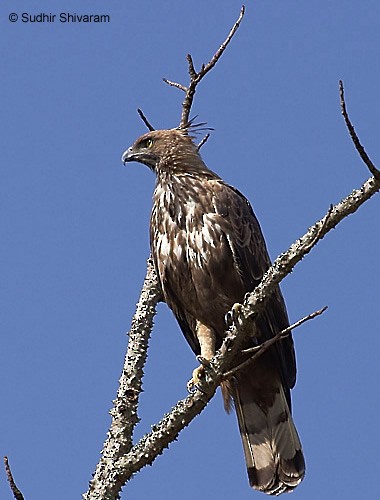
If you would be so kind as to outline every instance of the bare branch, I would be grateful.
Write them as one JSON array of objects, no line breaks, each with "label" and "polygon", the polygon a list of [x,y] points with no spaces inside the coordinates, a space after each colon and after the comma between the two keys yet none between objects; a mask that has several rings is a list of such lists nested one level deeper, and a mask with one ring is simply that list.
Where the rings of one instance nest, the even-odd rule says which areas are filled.
[{"label": "bare branch", "polygon": [[183,86],[183,85],[176,82],[171,81],[165,78],[162,80],[170,86],[175,87],[185,92],[187,91],[187,87]]},{"label": "bare branch", "polygon": [[199,151],[202,146],[206,143],[210,136],[210,133],[207,133],[204,137],[200,142],[197,147],[198,151]]},{"label": "bare branch", "polygon": [[209,71],[214,67],[232,39],[234,35],[239,27],[245,13],[245,7],[243,4],[238,18],[225,40],[221,45],[211,60],[207,64],[202,66],[202,68],[200,72],[201,78]]},{"label": "bare branch", "polygon": [[190,113],[197,85],[202,79],[216,64],[224,52],[239,27],[245,12],[245,6],[243,5],[237,20],[224,41],[211,59],[207,64],[203,64],[199,72],[196,72],[192,58],[190,54],[187,55],[188,67],[188,71],[190,78],[190,82],[188,87],[176,82],[171,81],[164,78],[164,82],[173,87],[175,87],[183,91],[186,95],[182,105],[182,113],[179,128],[186,128],[189,122]]},{"label": "bare branch", "polygon": [[266,341],[261,344],[248,349],[244,349],[241,353],[247,354],[252,353],[253,355],[237,366],[232,369],[228,371],[223,373],[223,379],[227,379],[232,376],[232,375],[246,366],[249,365],[262,354],[271,346],[280,340],[288,336],[295,329],[304,323],[322,314],[326,311],[328,307],[326,306],[321,309],[314,312],[304,317],[280,332],[278,334]]},{"label": "bare branch", "polygon": [[344,89],[343,82],[341,79],[339,82],[340,99],[341,111],[352,140],[361,158],[368,168],[374,177],[379,180],[380,178],[380,170],[378,170],[370,159],[360,141],[350,120],[346,109],[346,105],[344,95]]},{"label": "bare branch", "polygon": [[191,54],[187,54],[186,58],[188,62],[188,71],[191,79],[195,79],[197,76]]},{"label": "bare branch", "polygon": [[24,496],[23,495],[16,485],[13,477],[7,455],[6,457],[5,455],[4,460],[5,469],[8,481],[9,484],[14,497],[17,500],[24,500]]},{"label": "bare branch", "polygon": [[154,131],[155,129],[150,123],[146,117],[143,112],[139,107],[137,110],[140,117],[144,123],[150,131]]},{"label": "bare branch", "polygon": [[83,495],[83,499],[99,499],[118,498],[118,494],[125,481],[114,474],[114,465],[118,459],[129,451],[132,446],[132,436],[134,428],[139,420],[137,413],[139,398],[142,388],[143,370],[147,355],[148,345],[157,303],[162,299],[162,293],[156,275],[151,257],[147,264],[147,271],[139,300],[129,333],[129,343],[118,391],[111,414],[113,418],[107,439],[103,446],[102,457],[97,467],[87,493]]},{"label": "bare branch", "polygon": [[324,218],[319,222],[319,226],[314,238],[315,239],[310,242],[310,246],[313,246],[315,242],[317,242],[320,238],[325,227],[330,218],[333,208],[334,208],[332,204],[330,204],[330,206]]},{"label": "bare branch", "polygon": [[138,471],[145,466],[152,464],[155,459],[177,438],[179,434],[206,406],[215,393],[217,387],[220,382],[220,378],[212,378],[206,385],[207,393],[197,390],[186,398],[178,402],[172,410],[156,425],[152,426],[152,431],[141,439],[131,450],[128,454],[122,457],[115,465],[115,473],[120,474],[126,482]]}]

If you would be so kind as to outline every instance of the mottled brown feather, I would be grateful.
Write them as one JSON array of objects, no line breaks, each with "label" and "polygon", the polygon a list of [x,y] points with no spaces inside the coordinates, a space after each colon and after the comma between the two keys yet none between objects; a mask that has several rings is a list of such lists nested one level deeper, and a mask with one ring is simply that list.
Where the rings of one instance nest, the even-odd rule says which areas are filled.
[{"label": "mottled brown feather", "polygon": [[[242,302],[245,294],[255,288],[270,265],[270,261],[260,226],[248,201],[238,190],[227,184],[204,164],[194,143],[185,130],[172,129],[150,132],[138,139],[123,155],[123,161],[138,161],[149,166],[156,173],[156,185],[154,193],[150,229],[151,250],[166,303],[173,312],[192,350],[197,354],[201,353],[199,329],[215,337],[215,348],[221,347],[226,327],[225,315],[235,302]],[[291,415],[290,389],[295,385],[296,365],[292,338],[289,336],[271,348],[254,363],[221,386],[227,408],[231,396],[234,400],[251,486],[269,494],[276,495],[294,489],[302,480],[305,470],[301,446]],[[280,289],[276,288],[268,302],[264,313],[255,320],[251,334],[245,341],[245,347],[250,347],[270,338],[289,325],[285,304]],[[243,354],[236,363],[244,360]]]}]

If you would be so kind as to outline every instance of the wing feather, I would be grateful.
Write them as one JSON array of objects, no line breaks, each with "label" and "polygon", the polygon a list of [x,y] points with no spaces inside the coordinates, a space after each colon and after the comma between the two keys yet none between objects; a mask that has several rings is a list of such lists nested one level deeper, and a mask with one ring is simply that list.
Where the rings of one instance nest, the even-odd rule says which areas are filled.
[{"label": "wing feather", "polygon": [[[271,264],[264,237],[257,219],[248,200],[235,188],[220,181],[211,181],[214,185],[214,203],[216,212],[225,220],[223,227],[238,271],[244,284],[245,292],[250,292],[259,284],[264,274]],[[270,298],[265,311],[256,321],[262,336],[262,340],[266,340],[289,326],[289,322],[285,304],[280,288],[277,287]],[[291,334],[287,338],[277,343],[276,349],[282,370],[281,374],[286,387],[290,389],[294,386],[296,377],[296,367],[294,347]],[[287,397],[290,403],[289,393]]]}]

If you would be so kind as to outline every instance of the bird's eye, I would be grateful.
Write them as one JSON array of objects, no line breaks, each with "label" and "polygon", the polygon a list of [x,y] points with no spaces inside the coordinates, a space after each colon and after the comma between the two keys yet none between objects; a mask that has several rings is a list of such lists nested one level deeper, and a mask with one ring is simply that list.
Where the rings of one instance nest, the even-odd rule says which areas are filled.
[{"label": "bird's eye", "polygon": [[153,144],[153,140],[151,139],[147,139],[146,142],[146,147],[148,148],[152,147]]}]

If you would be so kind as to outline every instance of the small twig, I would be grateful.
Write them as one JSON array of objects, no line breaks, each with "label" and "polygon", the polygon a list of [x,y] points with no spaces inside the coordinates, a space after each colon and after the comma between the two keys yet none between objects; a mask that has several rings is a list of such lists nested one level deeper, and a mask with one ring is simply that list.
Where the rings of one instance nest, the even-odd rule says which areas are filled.
[{"label": "small twig", "polygon": [[187,91],[187,87],[183,86],[183,85],[176,82],[171,81],[165,78],[162,80],[170,86],[175,87],[185,92]]},{"label": "small twig", "polygon": [[207,133],[204,137],[200,142],[197,147],[198,151],[199,151],[202,146],[206,143],[210,136],[210,133]]},{"label": "small twig", "polygon": [[216,64],[224,52],[237,30],[244,16],[245,11],[245,7],[243,4],[238,18],[224,41],[211,59],[207,64],[203,64],[199,72],[196,72],[192,58],[190,54],[187,55],[188,67],[188,71],[190,78],[190,82],[188,87],[176,82],[171,81],[165,78],[162,80],[170,86],[175,87],[183,91],[186,95],[182,105],[182,111],[180,123],[178,128],[182,129],[186,129],[189,122],[189,117],[192,104],[197,85],[202,79]]},{"label": "small twig", "polygon": [[9,484],[14,497],[17,500],[24,500],[24,496],[23,495],[16,485],[14,480],[13,477],[7,456],[5,456],[4,459],[5,469],[8,481]]},{"label": "small twig", "polygon": [[288,336],[291,332],[293,330],[301,325],[306,322],[324,313],[328,307],[326,306],[321,309],[316,311],[301,319],[296,322],[280,332],[273,337],[259,345],[246,349],[242,350],[242,353],[247,354],[254,353],[251,357],[232,369],[228,371],[223,374],[223,379],[227,379],[240,370],[246,366],[250,364],[262,354],[271,346],[280,340]]},{"label": "small twig", "polygon": [[139,107],[137,110],[137,111],[140,117],[144,123],[150,131],[154,131],[155,129],[150,123],[146,117],[143,112]]},{"label": "small twig", "polygon": [[368,168],[374,177],[378,180],[380,180],[380,172],[373,163],[370,159],[360,141],[350,120],[347,112],[345,100],[344,95],[344,89],[343,82],[341,79],[339,82],[340,99],[341,111],[352,140],[361,158]]},{"label": "small twig", "polygon": [[187,54],[186,59],[187,57],[188,65],[188,71],[191,78],[191,79],[195,79],[197,76],[197,74],[195,70],[194,65],[191,54]]},{"label": "small twig", "polygon": [[198,73],[202,75],[201,78],[209,71],[213,68],[229,44],[240,25],[245,13],[245,7],[246,6],[242,5],[239,16],[224,42],[221,45],[211,60],[207,64],[202,66],[200,73]]},{"label": "small twig", "polygon": [[310,246],[313,247],[316,242],[323,238],[323,234],[332,214],[334,208],[333,204],[330,204],[330,206],[325,216],[319,222],[319,227],[316,232],[314,239],[310,242]]}]

